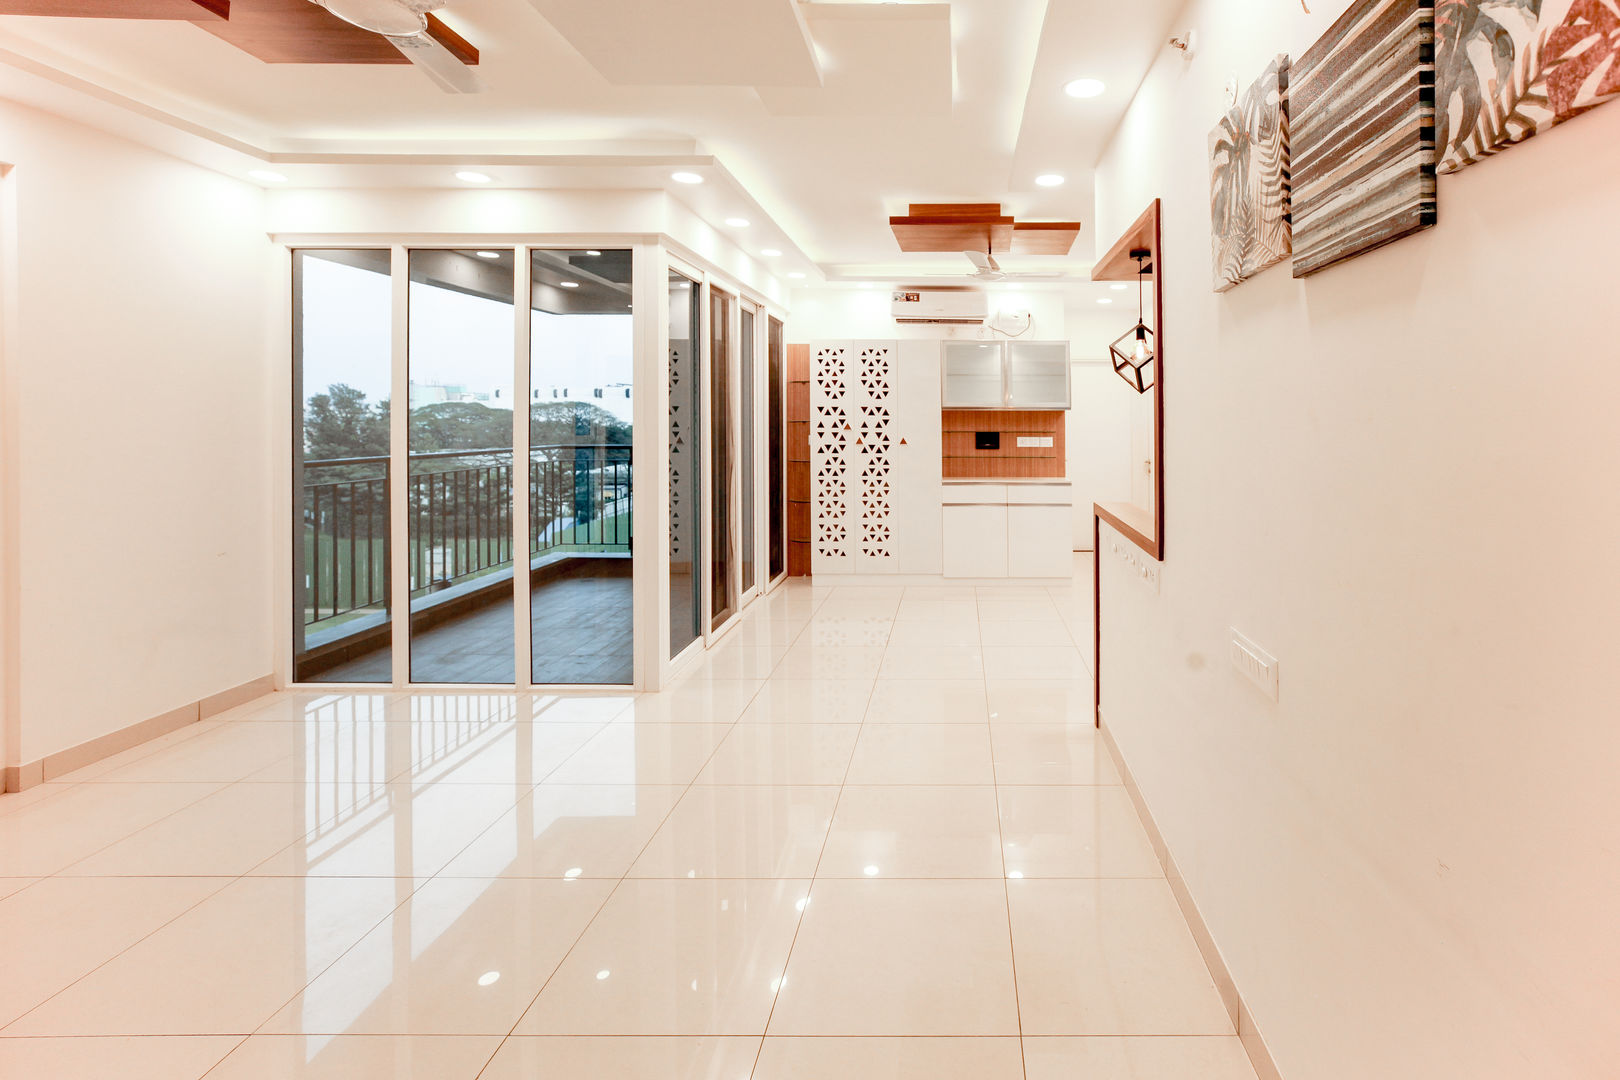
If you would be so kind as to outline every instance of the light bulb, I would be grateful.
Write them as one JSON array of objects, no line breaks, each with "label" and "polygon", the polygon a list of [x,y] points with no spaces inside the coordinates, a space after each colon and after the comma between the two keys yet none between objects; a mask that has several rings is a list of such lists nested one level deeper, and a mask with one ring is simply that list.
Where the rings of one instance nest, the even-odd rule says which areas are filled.
[{"label": "light bulb", "polygon": [[1145,362],[1148,357],[1147,343],[1139,331],[1134,346],[1133,355],[1135,362],[1139,365]]}]

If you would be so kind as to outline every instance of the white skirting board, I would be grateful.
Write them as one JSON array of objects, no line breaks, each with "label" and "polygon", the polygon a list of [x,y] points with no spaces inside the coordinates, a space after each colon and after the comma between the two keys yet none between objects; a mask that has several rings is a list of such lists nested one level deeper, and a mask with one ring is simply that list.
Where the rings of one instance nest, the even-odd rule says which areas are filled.
[{"label": "white skirting board", "polygon": [[1101,738],[1122,778],[1126,790],[1143,823],[1179,907],[1185,919],[1259,1080],[1282,1080],[1281,1075],[1225,962],[1175,862],[1132,774],[1113,737],[1105,714],[1099,710]]},{"label": "white skirting board", "polygon": [[1005,577],[983,578],[947,578],[941,575],[862,574],[817,574],[806,579],[815,587],[985,587],[1030,588],[1065,587],[1074,584],[1073,577],[1041,578],[1019,578]]}]

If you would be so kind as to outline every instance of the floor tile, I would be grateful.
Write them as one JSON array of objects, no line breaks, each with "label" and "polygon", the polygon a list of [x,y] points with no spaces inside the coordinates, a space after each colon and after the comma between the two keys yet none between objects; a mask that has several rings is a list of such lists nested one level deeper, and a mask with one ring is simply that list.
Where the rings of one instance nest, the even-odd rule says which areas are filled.
[{"label": "floor tile", "polygon": [[597,880],[560,880],[441,878],[428,882],[324,972],[263,1027],[264,1032],[296,1034],[505,1034],[510,1030],[606,899],[614,884]]},{"label": "floor tile", "polygon": [[866,722],[878,724],[897,723],[957,723],[986,724],[988,715],[984,685],[979,679],[953,679],[947,680],[881,680],[875,685],[865,716]]},{"label": "floor tile", "polygon": [[534,1080],[538,1078],[600,1078],[604,1080],[747,1080],[754,1065],[761,1039],[757,1037],[640,1036],[636,1037],[514,1036],[506,1041],[478,1080]]},{"label": "floor tile", "polygon": [[630,692],[584,694],[537,691],[517,696],[516,719],[520,722],[549,723],[596,723],[615,720],[644,696]]},{"label": "floor tile", "polygon": [[764,680],[788,650],[788,646],[758,645],[732,641],[728,639],[710,650],[685,678],[716,680]]},{"label": "floor tile", "polygon": [[771,1035],[1013,1035],[1019,1031],[1004,887],[1002,881],[834,880],[816,881],[769,1030]]},{"label": "floor tile", "polygon": [[773,673],[777,677],[789,679],[875,679],[882,663],[885,649],[878,647],[842,647],[817,645],[813,641],[801,638],[788,652]]},{"label": "floor tile", "polygon": [[1000,878],[1003,872],[994,788],[986,787],[872,787],[850,786],[843,789],[818,873],[819,878]]},{"label": "floor tile", "polygon": [[0,817],[0,863],[8,874],[45,877],[223,789],[221,784],[155,783],[151,784],[81,784]]},{"label": "floor tile", "polygon": [[983,651],[984,674],[987,680],[1048,679],[1073,679],[1085,677],[1087,670],[1082,663],[1078,649],[1068,645],[1017,645],[1013,646],[986,646]]},{"label": "floor tile", "polygon": [[[318,811],[324,819],[306,833],[247,871],[255,876],[302,875],[332,877],[426,877],[435,874],[529,792],[527,785],[424,783],[399,782],[383,786],[352,805],[322,803]],[[311,790],[304,797],[312,801],[325,793]]]},{"label": "floor tile", "polygon": [[1032,784],[1087,785],[1121,783],[1118,773],[1094,728],[1085,724],[999,724],[993,726],[992,736],[996,782],[1003,785]]},{"label": "floor tile", "polygon": [[578,877],[619,879],[653,836],[684,788],[671,785],[547,785],[530,792],[486,829],[440,871],[441,876],[567,878]]},{"label": "floor tile", "polygon": [[726,642],[730,644],[758,646],[772,646],[784,650],[793,644],[803,631],[803,627],[792,621],[777,621],[755,614],[755,609],[751,609],[726,636]]},{"label": "floor tile", "polygon": [[897,622],[910,621],[930,622],[949,620],[978,619],[977,599],[950,599],[916,598],[906,597],[901,603],[895,615]]},{"label": "floor tile", "polygon": [[858,724],[862,722],[875,685],[875,668],[873,676],[863,679],[815,679],[774,677],[765,684],[740,718],[740,723],[827,723]]},{"label": "floor tile", "polygon": [[42,1004],[7,1028],[6,1035],[249,1034],[406,898],[414,884],[383,879],[274,879],[241,879],[209,897]]},{"label": "floor tile", "polygon": [[1001,648],[1015,646],[1071,646],[1073,642],[1066,624],[1060,619],[1032,619],[1015,621],[986,621],[979,624],[981,644],[988,648]]},{"label": "floor tile", "polygon": [[983,655],[977,646],[947,646],[897,647],[892,645],[885,650],[878,676],[879,681],[899,679],[911,680],[970,679],[983,677]]},{"label": "floor tile", "polygon": [[0,1038],[0,1076],[57,1080],[103,1080],[112,1075],[121,1080],[197,1080],[241,1042],[241,1036],[174,1036],[164,1037]]},{"label": "floor tile", "polygon": [[1001,831],[1007,873],[1024,878],[1061,877],[1162,877],[1162,869],[1126,790],[1118,786],[1008,786],[1000,789]]},{"label": "floor tile", "polygon": [[1001,592],[988,596],[981,593],[977,602],[979,619],[983,622],[1002,621],[1050,620],[1058,617],[1057,609],[1050,598],[1043,592],[1033,590],[1024,594]]},{"label": "floor tile", "polygon": [[823,787],[697,785],[687,790],[629,872],[631,878],[808,878],[813,877],[839,795],[837,788]]},{"label": "floor tile", "polygon": [[27,888],[35,882],[43,879],[31,877],[0,877],[0,901]]},{"label": "floor tile", "polygon": [[228,884],[230,879],[192,878],[127,878],[96,880],[54,877],[0,901],[0,940],[6,943],[0,987],[0,1029]]},{"label": "floor tile", "polygon": [[936,620],[908,621],[897,621],[886,643],[890,646],[906,648],[953,646],[976,648],[980,643],[980,624],[975,617],[944,617]]},{"label": "floor tile", "polygon": [[816,648],[841,647],[883,647],[891,643],[895,624],[888,617],[851,615],[813,618],[806,626],[799,640]]},{"label": "floor tile", "polygon": [[373,1077],[394,1080],[474,1080],[500,1044],[500,1036],[254,1035],[241,1044],[208,1076],[208,1080],[350,1080]]},{"label": "floor tile", "polygon": [[1079,1077],[1117,1080],[1255,1080],[1256,1075],[1238,1037],[1224,1036],[1135,1037],[1025,1037],[1023,1045],[1027,1080],[1074,1080]]},{"label": "floor tile", "polygon": [[643,722],[623,720],[611,723],[548,777],[546,783],[569,784],[689,784],[695,777],[731,728],[728,724]]},{"label": "floor tile", "polygon": [[762,684],[762,679],[731,679],[714,682],[699,680],[682,680],[662,693],[641,696],[614,718],[615,722],[660,723],[729,724],[734,722],[757,695]]},{"label": "floor tile", "polygon": [[1069,680],[1023,681],[985,680],[992,723],[1053,723],[1066,722],[1095,726],[1094,689],[1090,678]]},{"label": "floor tile", "polygon": [[1175,1035],[1234,1034],[1231,1022],[1168,886],[1164,880],[1115,879],[1086,881],[1011,881],[1007,883],[1017,969],[1019,1001],[1024,1035]]},{"label": "floor tile", "polygon": [[801,880],[645,880],[623,882],[517,1027],[518,1034],[641,1035],[761,1035],[776,997],[809,884]]},{"label": "floor tile", "polygon": [[859,732],[858,724],[765,724],[743,723],[731,729],[695,782],[702,784],[751,784],[840,785],[844,780]]},{"label": "floor tile", "polygon": [[852,1080],[1024,1080],[1020,1041],[1015,1037],[958,1037],[864,1038],[768,1036],[765,1041],[752,1080],[829,1080],[836,1077]]},{"label": "floor tile", "polygon": [[994,782],[988,727],[963,724],[865,724],[861,730],[846,783],[857,785],[921,784],[926,785],[989,784]]}]

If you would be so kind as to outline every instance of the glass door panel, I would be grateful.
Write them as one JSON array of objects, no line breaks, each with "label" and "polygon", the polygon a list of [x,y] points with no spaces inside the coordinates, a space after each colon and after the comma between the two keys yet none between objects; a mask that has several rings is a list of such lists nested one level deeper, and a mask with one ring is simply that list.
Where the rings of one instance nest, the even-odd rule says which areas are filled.
[{"label": "glass door panel", "polygon": [[390,682],[392,677],[389,596],[389,400],[391,384],[391,291],[389,250],[300,250],[293,252],[293,493],[293,680],[300,682]]},{"label": "glass door panel", "polygon": [[709,441],[711,496],[707,504],[710,517],[710,630],[718,628],[735,612],[737,593],[734,581],[737,541],[733,505],[737,465],[732,427],[734,422],[732,395],[735,361],[732,319],[735,303],[734,297],[711,287],[709,364],[710,368]]},{"label": "glass door panel", "polygon": [[531,253],[532,295],[530,366],[529,561],[532,681],[547,684],[629,684],[633,681],[632,546],[633,321],[631,308],[632,251],[624,250],[536,250]]},{"label": "glass door panel", "polygon": [[741,518],[740,561],[742,594],[746,595],[756,586],[756,522],[757,504],[755,488],[755,359],[756,310],[744,305],[740,313],[739,351],[740,445],[739,450],[740,472]]},{"label": "glass door panel", "polygon": [[409,393],[408,484],[411,682],[511,684],[515,681],[512,538],[514,317],[514,253],[510,250],[412,250],[409,256]]},{"label": "glass door panel", "polygon": [[785,391],[783,341],[783,322],[772,317],[768,323],[768,429],[767,434],[769,473],[769,576],[772,581],[786,572],[785,470]]},{"label": "glass door panel", "polygon": [[669,524],[670,558],[668,569],[671,657],[677,656],[702,634],[702,532],[701,501],[702,463],[702,396],[701,392],[702,318],[701,289],[695,281],[674,270],[668,272],[668,380]]}]

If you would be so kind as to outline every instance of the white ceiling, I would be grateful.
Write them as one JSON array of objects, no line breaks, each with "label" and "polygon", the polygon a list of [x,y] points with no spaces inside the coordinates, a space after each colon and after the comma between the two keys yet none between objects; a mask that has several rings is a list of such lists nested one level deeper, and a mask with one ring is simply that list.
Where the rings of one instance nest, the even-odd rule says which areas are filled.
[{"label": "white ceiling", "polygon": [[[1059,269],[1082,276],[1093,257],[1091,169],[1151,62],[1163,47],[1182,0],[963,0],[921,5],[804,3],[787,0],[453,0],[441,17],[481,50],[480,94],[447,94],[412,66],[267,65],[189,23],[0,16],[0,62],[137,107],[148,116],[270,162],[296,186],[456,186],[455,168],[482,168],[501,186],[571,185],[665,186],[717,227],[731,213],[750,218],[745,247],[776,246],[834,278],[959,272],[960,255],[901,255],[885,220],[912,202],[998,201],[1020,218],[1078,218],[1087,225],[1069,260],[1006,257],[1008,270]],[[668,185],[666,172],[684,161],[721,182],[697,190]],[[1081,76],[1102,78],[1109,89],[1095,100],[1070,99],[1062,85]],[[1049,171],[1068,177],[1061,188],[1037,188],[1033,177]]]}]

